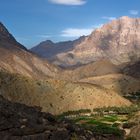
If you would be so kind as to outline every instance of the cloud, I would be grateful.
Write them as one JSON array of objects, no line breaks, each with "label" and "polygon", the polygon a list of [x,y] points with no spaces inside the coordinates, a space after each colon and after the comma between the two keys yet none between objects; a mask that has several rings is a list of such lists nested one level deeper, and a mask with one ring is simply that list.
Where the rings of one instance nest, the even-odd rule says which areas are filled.
[{"label": "cloud", "polygon": [[138,15],[139,13],[139,11],[137,10],[131,10],[128,12],[132,15]]},{"label": "cloud", "polygon": [[95,26],[91,28],[68,28],[62,31],[61,36],[64,37],[79,37],[85,35],[85,36],[89,35],[92,31],[101,26],[102,25],[99,25]]},{"label": "cloud", "polygon": [[69,5],[82,5],[86,3],[86,1],[84,0],[48,0],[51,2],[55,4]]},{"label": "cloud", "polygon": [[37,35],[37,37],[42,38],[51,38],[53,36],[49,35]]},{"label": "cloud", "polygon": [[115,20],[116,18],[117,17],[113,17],[103,16],[102,19],[111,20]]}]

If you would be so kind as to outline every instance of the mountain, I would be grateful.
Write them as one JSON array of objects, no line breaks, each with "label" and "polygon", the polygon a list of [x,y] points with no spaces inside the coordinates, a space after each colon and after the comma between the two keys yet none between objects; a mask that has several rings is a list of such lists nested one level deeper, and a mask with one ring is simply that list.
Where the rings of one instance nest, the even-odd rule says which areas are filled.
[{"label": "mountain", "polygon": [[[1,23],[0,38],[0,69],[1,67],[0,74],[0,94],[11,101],[25,104],[31,106],[38,106],[42,107],[43,111],[48,112],[55,114],[58,114],[72,110],[88,109],[92,109],[97,107],[112,106],[123,106],[130,105],[131,102],[112,90],[105,88],[100,85],[84,82],[79,80],[93,76],[98,76],[107,74],[111,73],[115,73],[119,72],[118,68],[108,60],[102,60],[98,62],[80,67],[74,70],[69,71],[60,69],[48,63],[49,62],[38,57],[34,54],[29,51],[23,46],[15,40],[15,39]],[[87,72],[89,69],[90,73]],[[102,65],[104,68],[103,70]]]},{"label": "mountain", "polygon": [[16,41],[16,40],[8,31],[5,26],[1,23],[0,24],[0,69],[6,71],[4,70],[14,73],[18,73],[29,77],[36,78],[40,78],[48,76],[50,77],[54,76],[57,70],[54,66],[50,64],[45,60],[41,59],[29,51],[22,45]]},{"label": "mountain", "polygon": [[140,91],[140,82],[139,75],[140,77],[139,68],[139,62],[129,65],[125,65],[122,69],[121,67],[114,64],[109,60],[107,59],[101,59],[101,60],[87,64],[80,66],[79,67],[65,70],[61,70],[59,75],[61,75],[60,79],[64,79],[68,81],[80,82],[85,83],[97,85],[104,88],[117,93],[123,96],[129,94],[135,93],[138,91]]},{"label": "mountain", "polygon": [[99,76],[110,74],[119,73],[121,73],[121,70],[115,65],[107,59],[101,59],[101,60],[87,64],[74,68],[61,70],[59,75],[61,75],[61,79],[66,79],[70,81],[75,81],[80,80],[84,78]]},{"label": "mountain", "polygon": [[130,76],[124,74],[118,73],[111,73],[113,74],[108,74],[99,76],[84,78],[79,81],[84,82],[97,85],[103,87],[108,90],[113,91],[123,96],[130,95],[135,93],[139,91],[140,91],[140,80],[138,80]]},{"label": "mountain", "polygon": [[[132,61],[137,61],[140,57],[140,19],[138,18],[121,17],[121,18],[112,21],[95,30],[88,36],[83,40],[79,42],[72,47],[69,47],[73,49],[63,52],[63,51],[60,53],[54,56],[53,55],[50,57],[55,59],[52,59],[54,64],[56,64],[65,67],[73,66],[86,64],[95,61],[105,58],[109,59],[111,62],[117,65],[128,63]],[[43,54],[47,53],[47,49],[45,53]],[[67,45],[64,46],[68,47]],[[35,52],[38,53],[38,51]],[[41,54],[40,54],[40,55],[44,56]]]},{"label": "mountain", "polygon": [[31,49],[31,51],[35,53],[44,58],[46,58],[51,61],[53,61],[53,60],[58,54],[63,52],[64,53],[68,51],[74,50],[73,49],[73,47],[77,44],[83,41],[84,39],[85,41],[86,36],[82,36],[78,39],[73,41],[68,41],[55,43],[50,40],[45,40],[47,41],[42,42],[36,46]]}]

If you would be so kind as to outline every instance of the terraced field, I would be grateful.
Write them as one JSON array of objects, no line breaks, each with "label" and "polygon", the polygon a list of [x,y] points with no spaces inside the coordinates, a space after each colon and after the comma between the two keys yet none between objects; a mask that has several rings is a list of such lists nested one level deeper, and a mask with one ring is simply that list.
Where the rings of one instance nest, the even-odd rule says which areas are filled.
[{"label": "terraced field", "polygon": [[[133,121],[134,116],[140,111],[140,107],[137,103],[137,105],[132,105],[128,107],[117,107],[101,108],[93,109],[93,111],[89,110],[82,110],[76,111],[66,112],[59,116],[61,119],[65,118],[69,119],[74,123],[93,131],[98,134],[99,133],[105,135],[110,135],[112,134],[117,136],[124,137],[127,139],[131,139],[133,137],[130,137],[131,129],[132,129],[139,124],[136,123],[136,121]],[[135,138],[132,139],[135,140]]]}]

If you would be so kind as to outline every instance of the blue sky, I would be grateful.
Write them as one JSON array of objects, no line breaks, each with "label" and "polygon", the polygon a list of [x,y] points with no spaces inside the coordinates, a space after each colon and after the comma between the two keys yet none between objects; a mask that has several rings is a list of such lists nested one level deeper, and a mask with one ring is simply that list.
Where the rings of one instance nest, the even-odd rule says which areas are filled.
[{"label": "blue sky", "polygon": [[66,40],[72,40],[82,35],[86,35],[96,28],[109,21],[122,16],[139,17],[140,13],[140,0],[0,0],[0,21],[3,22],[8,29],[16,38],[19,42],[23,44],[27,47],[30,48],[40,42],[48,39],[56,42]]}]

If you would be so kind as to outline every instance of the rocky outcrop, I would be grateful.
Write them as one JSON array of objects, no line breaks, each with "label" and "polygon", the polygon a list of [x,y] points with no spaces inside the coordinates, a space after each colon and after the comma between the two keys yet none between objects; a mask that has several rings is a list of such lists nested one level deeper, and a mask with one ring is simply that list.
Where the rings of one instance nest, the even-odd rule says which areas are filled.
[{"label": "rocky outcrop", "polygon": [[63,120],[59,121],[52,115],[48,113],[41,112],[41,108],[39,107],[29,107],[25,105],[16,103],[13,103],[7,100],[5,100],[1,95],[0,97],[0,139],[3,140],[74,140],[72,139],[82,140],[123,140],[123,138],[113,135],[104,135],[96,134],[93,132],[89,130],[73,124],[69,121],[67,120]]}]

